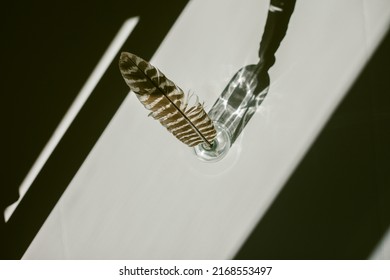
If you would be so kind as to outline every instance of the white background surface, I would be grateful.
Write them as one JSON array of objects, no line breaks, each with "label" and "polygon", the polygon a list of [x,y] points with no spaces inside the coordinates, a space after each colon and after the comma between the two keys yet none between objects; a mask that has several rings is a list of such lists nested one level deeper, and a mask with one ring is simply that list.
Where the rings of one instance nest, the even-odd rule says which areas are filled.
[{"label": "white background surface", "polygon": [[[206,164],[195,158],[190,149],[180,143],[155,121],[146,117],[148,113],[132,94],[128,96],[39,232],[24,256],[25,259],[225,259],[232,258],[273,200],[373,51],[389,24],[390,8],[388,0],[350,0],[341,1],[299,0],[296,5],[287,34],[276,55],[276,63],[270,71],[271,87],[267,97],[225,159],[218,163]],[[195,92],[210,108],[234,73],[244,65],[257,62],[257,52],[267,13],[268,1],[249,0],[245,1],[229,0],[217,1],[193,0],[188,5],[153,58],[151,62],[186,91]]]}]

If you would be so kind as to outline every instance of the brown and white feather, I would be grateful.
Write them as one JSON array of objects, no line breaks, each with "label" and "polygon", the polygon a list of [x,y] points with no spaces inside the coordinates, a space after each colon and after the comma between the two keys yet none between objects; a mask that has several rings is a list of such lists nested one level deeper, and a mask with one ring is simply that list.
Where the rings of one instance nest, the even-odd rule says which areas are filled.
[{"label": "brown and white feather", "polygon": [[188,98],[181,89],[177,86],[155,67],[148,62],[133,54],[126,52],[122,52],[119,61],[119,67],[124,80],[140,101],[146,108],[151,111],[150,115],[157,120],[182,142],[191,147],[195,146],[203,142],[209,147],[216,136],[216,132],[213,123],[205,111],[202,104],[197,99],[193,106],[188,107]]}]

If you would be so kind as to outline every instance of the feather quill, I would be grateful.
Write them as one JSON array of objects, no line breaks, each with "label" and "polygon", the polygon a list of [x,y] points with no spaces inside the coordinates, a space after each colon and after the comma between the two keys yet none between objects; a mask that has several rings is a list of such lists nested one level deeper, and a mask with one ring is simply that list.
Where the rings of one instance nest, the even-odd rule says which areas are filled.
[{"label": "feather quill", "polygon": [[130,88],[136,95],[145,108],[151,111],[150,115],[157,120],[182,142],[191,147],[195,146],[203,142],[208,146],[211,146],[213,141],[216,136],[216,132],[213,123],[205,111],[203,106],[197,99],[193,106],[188,106],[188,96],[159,70],[148,62],[133,54],[126,52],[122,52],[120,57],[119,64],[120,71],[125,81]]}]

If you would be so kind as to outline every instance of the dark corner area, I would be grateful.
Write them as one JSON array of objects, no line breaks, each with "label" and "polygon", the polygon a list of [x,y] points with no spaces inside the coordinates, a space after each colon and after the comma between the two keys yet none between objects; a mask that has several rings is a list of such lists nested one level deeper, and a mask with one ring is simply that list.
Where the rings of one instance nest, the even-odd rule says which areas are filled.
[{"label": "dark corner area", "polygon": [[[3,39],[0,54],[2,83],[1,88],[2,118],[5,122],[2,137],[4,151],[2,159],[4,166],[1,180],[0,207],[2,213],[7,206],[19,199],[18,188],[95,67],[125,21],[133,17],[140,17],[137,25],[123,45],[123,49],[135,52],[146,59],[150,59],[189,0],[178,1],[171,4],[169,9],[161,13],[166,3],[155,1],[152,6],[150,1],[127,1],[99,2],[87,0],[59,2],[46,1],[30,2],[7,2],[3,4],[0,28]],[[117,59],[114,59],[77,116],[34,181],[29,190],[7,223],[1,215],[0,223],[1,253],[5,259],[20,259],[75,174],[128,93],[128,89],[120,79]],[[157,17],[160,24],[154,23]]]},{"label": "dark corner area", "polygon": [[368,259],[390,225],[390,87],[389,80],[390,58],[390,36],[388,32],[377,50],[301,162],[287,182],[275,201],[253,231],[234,259]]}]

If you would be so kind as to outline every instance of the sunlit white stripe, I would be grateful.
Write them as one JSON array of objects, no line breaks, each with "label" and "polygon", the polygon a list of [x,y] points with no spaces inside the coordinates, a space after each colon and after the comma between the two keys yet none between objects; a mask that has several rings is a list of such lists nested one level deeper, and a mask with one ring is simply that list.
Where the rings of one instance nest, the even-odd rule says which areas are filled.
[{"label": "sunlit white stripe", "polygon": [[186,115],[190,115],[189,116],[194,114],[195,113],[199,112],[201,110],[201,106],[199,105],[197,106],[191,107],[186,113],[188,114]]},{"label": "sunlit white stripe", "polygon": [[193,146],[203,142],[203,140],[198,139],[189,143],[185,143],[188,144],[186,145]]},{"label": "sunlit white stripe", "polygon": [[[158,115],[165,110],[171,107],[171,103],[169,103],[165,106],[163,106],[158,109],[157,110],[152,112],[153,116],[157,116]],[[155,106],[151,107],[150,108],[147,104],[146,108],[149,109],[153,108]],[[157,100],[160,100],[164,97],[161,97]]]},{"label": "sunlit white stripe", "polygon": [[179,118],[175,121],[168,124],[167,125],[166,127],[168,128],[177,124],[184,120],[184,117],[180,117],[182,118]]},{"label": "sunlit white stripe", "polygon": [[159,69],[157,68],[155,68],[157,73],[157,84],[160,84],[160,74],[161,76]]},{"label": "sunlit white stripe", "polygon": [[193,132],[189,134],[183,135],[180,137],[179,136],[180,140],[185,141],[183,140],[187,139],[186,142],[189,138],[190,139],[194,137],[199,138],[199,137],[195,131],[193,131]]},{"label": "sunlit white stripe", "polygon": [[134,17],[125,21],[99,62],[75,99],[65,115],[33,165],[25,178],[19,188],[19,199],[5,209],[4,214],[5,221],[8,221],[14,211],[44,165],[78,113],[105,72],[126,40],[129,36],[138,22],[140,17]]},{"label": "sunlit white stripe", "polygon": [[176,86],[176,90],[172,90],[168,95],[168,97],[171,97],[183,95],[183,91],[182,93],[181,91],[177,89],[177,88]]},{"label": "sunlit white stripe", "polygon": [[274,12],[283,12],[283,9],[279,7],[272,5],[270,5],[269,10],[269,11]]},{"label": "sunlit white stripe", "polygon": [[175,111],[175,112],[167,114],[168,115],[162,116],[160,119],[159,117],[159,121],[164,121],[170,118],[175,115],[179,114],[179,111]]},{"label": "sunlit white stripe", "polygon": [[[155,107],[159,102],[165,98],[166,97],[162,96],[156,99],[151,103],[146,105],[145,107],[148,109],[153,109],[153,107]],[[165,109],[165,107],[161,107],[163,108],[160,108],[160,110],[163,109],[161,110]],[[169,105],[166,106],[169,107]]]},{"label": "sunlit white stripe", "polygon": [[[194,122],[204,117],[205,116],[205,112],[199,111],[201,112],[196,112],[198,113],[194,114],[195,116],[191,118],[191,121]],[[203,122],[208,119],[206,118],[203,120]]]},{"label": "sunlit white stripe", "polygon": [[146,101],[150,98],[150,94],[141,94],[143,95],[139,94],[138,97],[141,102],[145,102]]},{"label": "sunlit white stripe", "polygon": [[206,128],[202,128],[198,130],[205,136],[213,135],[215,132],[214,130],[209,127],[204,127]]},{"label": "sunlit white stripe", "polygon": [[174,128],[170,131],[173,133],[176,131],[181,129],[184,128],[184,127],[189,125],[187,122],[186,123],[180,126]]}]

